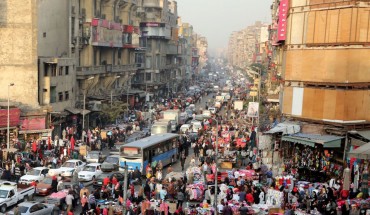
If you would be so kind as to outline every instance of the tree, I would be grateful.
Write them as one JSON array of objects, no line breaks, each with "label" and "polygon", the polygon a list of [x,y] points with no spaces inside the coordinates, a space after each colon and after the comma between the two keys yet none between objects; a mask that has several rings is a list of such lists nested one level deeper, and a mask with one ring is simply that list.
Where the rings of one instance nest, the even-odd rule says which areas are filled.
[{"label": "tree", "polygon": [[114,122],[120,115],[126,111],[127,111],[127,104],[122,102],[123,101],[117,101],[113,102],[112,107],[111,104],[102,104],[102,114],[107,117],[110,122]]}]

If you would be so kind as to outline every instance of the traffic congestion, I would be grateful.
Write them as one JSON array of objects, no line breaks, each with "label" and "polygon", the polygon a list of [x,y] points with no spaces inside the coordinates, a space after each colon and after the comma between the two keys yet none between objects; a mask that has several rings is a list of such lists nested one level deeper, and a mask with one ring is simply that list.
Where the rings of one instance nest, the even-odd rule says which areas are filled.
[{"label": "traffic congestion", "polygon": [[[216,64],[211,67],[214,71],[202,76],[178,92],[173,92],[167,97],[157,97],[139,109],[130,111],[119,124],[111,124],[85,131],[80,140],[72,128],[47,143],[37,142],[28,143],[24,146],[19,145],[10,150],[3,150],[3,156],[7,157],[3,162],[2,182],[0,184],[0,212],[8,214],[172,214],[241,214],[279,214],[282,209],[299,214],[334,214],[338,207],[334,201],[339,201],[344,195],[339,181],[334,181],[330,186],[323,182],[313,182],[300,180],[300,176],[293,171],[284,173],[274,171],[273,166],[267,155],[270,151],[264,142],[262,133],[268,131],[271,125],[261,126],[255,118],[255,112],[247,107],[248,101],[255,100],[249,93],[251,85],[248,77],[239,70],[220,64]],[[267,128],[258,132],[258,126]]]}]

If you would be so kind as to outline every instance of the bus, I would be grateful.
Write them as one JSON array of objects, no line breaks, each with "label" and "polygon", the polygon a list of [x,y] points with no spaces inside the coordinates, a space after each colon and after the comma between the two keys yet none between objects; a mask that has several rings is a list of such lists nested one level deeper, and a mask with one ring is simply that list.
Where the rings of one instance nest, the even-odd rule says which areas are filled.
[{"label": "bus", "polygon": [[179,135],[171,133],[160,134],[154,135],[123,145],[120,150],[120,167],[128,166],[128,170],[133,171],[138,167],[142,174],[145,174],[145,169],[149,163],[156,161],[161,161],[164,166],[168,165],[175,161],[176,161],[178,151]]}]

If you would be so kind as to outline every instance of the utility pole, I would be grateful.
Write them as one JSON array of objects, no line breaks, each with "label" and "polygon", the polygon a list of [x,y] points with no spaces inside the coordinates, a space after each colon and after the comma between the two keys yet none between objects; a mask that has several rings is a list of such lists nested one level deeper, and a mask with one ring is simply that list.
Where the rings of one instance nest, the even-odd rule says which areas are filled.
[{"label": "utility pole", "polygon": [[124,191],[123,196],[124,201],[123,206],[123,214],[125,215],[127,210],[126,206],[127,196],[127,191],[128,175],[128,167],[125,161],[124,172],[124,183],[123,187],[124,185],[123,193]]}]

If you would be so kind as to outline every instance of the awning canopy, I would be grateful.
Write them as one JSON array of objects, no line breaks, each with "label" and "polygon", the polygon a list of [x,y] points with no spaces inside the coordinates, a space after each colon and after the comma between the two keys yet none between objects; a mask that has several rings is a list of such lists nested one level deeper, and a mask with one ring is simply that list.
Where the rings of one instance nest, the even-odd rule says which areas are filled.
[{"label": "awning canopy", "polygon": [[308,134],[299,133],[288,136],[284,136],[282,137],[282,141],[286,141],[303,144],[309,146],[314,147],[317,142],[317,144],[321,144],[326,148],[340,148],[341,146],[342,141],[343,137],[331,135]]},{"label": "awning canopy", "polygon": [[90,113],[92,111],[80,109],[71,107],[67,107],[66,109],[65,107],[65,110],[71,113],[76,115],[77,114],[85,114],[85,115]]},{"label": "awning canopy", "polygon": [[370,139],[370,130],[364,130],[362,131],[357,131],[357,134],[363,137],[364,138],[368,139],[369,141]]},{"label": "awning canopy", "polygon": [[283,122],[278,124],[273,128],[266,132],[264,133],[268,134],[281,133],[284,135],[289,134],[294,134],[300,132],[300,126],[296,124],[294,124],[287,122]]},{"label": "awning canopy", "polygon": [[368,143],[366,143],[366,144],[359,147],[348,153],[348,156],[352,158],[367,159],[369,159],[370,157],[370,142]]},{"label": "awning canopy", "polygon": [[19,134],[31,134],[44,133],[48,133],[52,131],[52,129],[42,129],[40,130],[23,130],[19,131]]}]

